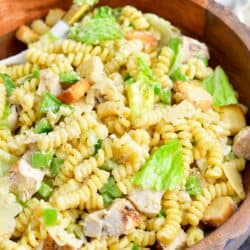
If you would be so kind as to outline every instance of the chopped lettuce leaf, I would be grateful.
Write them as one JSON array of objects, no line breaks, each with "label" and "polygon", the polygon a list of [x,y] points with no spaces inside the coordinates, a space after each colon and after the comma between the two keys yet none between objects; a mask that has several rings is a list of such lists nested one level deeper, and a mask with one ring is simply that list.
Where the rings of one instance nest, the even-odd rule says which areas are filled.
[{"label": "chopped lettuce leaf", "polygon": [[93,6],[98,3],[99,0],[73,0],[73,3],[80,5],[86,5]]},{"label": "chopped lettuce leaf", "polygon": [[49,197],[53,190],[49,185],[44,182],[43,181],[38,191],[38,193],[41,197],[45,199],[49,198]]},{"label": "chopped lettuce leaf", "polygon": [[50,171],[51,171],[52,177],[56,177],[59,173],[61,166],[64,162],[64,160],[59,158],[54,157],[51,162]]},{"label": "chopped lettuce leaf", "polygon": [[41,169],[50,167],[51,162],[53,157],[53,155],[52,153],[48,153],[34,152],[33,154],[32,152],[31,163],[32,167],[35,168],[41,168]]},{"label": "chopped lettuce leaf", "polygon": [[16,86],[14,82],[8,74],[4,73],[0,73],[0,77],[3,79],[5,87],[7,91],[7,95],[10,96],[15,88],[16,88]]},{"label": "chopped lettuce leaf", "polygon": [[172,63],[171,69],[170,71],[170,75],[178,69],[180,65],[182,58],[182,42],[180,38],[176,37],[177,38],[172,38],[169,42],[168,47],[172,49],[174,53],[174,57]]},{"label": "chopped lettuce leaf", "polygon": [[132,250],[139,250],[139,248],[137,244],[135,243],[133,243],[133,245]]},{"label": "chopped lettuce leaf", "polygon": [[69,38],[70,38],[79,42],[82,42],[88,44],[97,44],[101,41],[110,40],[115,40],[120,38],[123,36],[122,33],[121,29],[119,25],[114,18],[93,18],[88,22],[86,26],[83,26],[83,24],[78,23],[71,27],[68,34]]},{"label": "chopped lettuce leaf", "polygon": [[178,68],[171,74],[171,78],[174,82],[181,81],[186,81],[186,76],[181,72],[179,68]]},{"label": "chopped lettuce leaf", "polygon": [[108,179],[108,182],[104,184],[100,190],[100,194],[103,196],[104,202],[107,205],[115,199],[118,198],[122,197],[122,193],[115,183],[113,176]]},{"label": "chopped lettuce leaf", "polygon": [[44,222],[46,226],[53,226],[57,224],[58,218],[58,214],[56,209],[52,208],[45,208],[43,211],[43,216]]},{"label": "chopped lettuce leaf", "polygon": [[115,18],[119,17],[121,10],[120,8],[116,8],[114,9],[108,6],[102,6],[97,8],[96,8],[94,13],[93,18],[112,18],[117,19]]},{"label": "chopped lettuce leaf", "polygon": [[111,160],[105,160],[104,164],[101,166],[99,167],[102,169],[107,171],[111,171],[116,168],[118,167],[118,165],[115,161]]},{"label": "chopped lettuce leaf", "polygon": [[59,79],[60,83],[70,83],[68,84],[74,83],[80,80],[80,76],[74,71],[69,71],[71,72],[63,72],[59,74]]},{"label": "chopped lettuce leaf", "polygon": [[0,149],[0,177],[4,175],[8,170],[18,159],[17,157],[6,152]]},{"label": "chopped lettuce leaf", "polygon": [[154,76],[151,70],[144,60],[143,59],[143,58],[139,56],[137,59],[137,62],[139,70],[138,79],[144,81],[146,83],[155,83],[155,81],[156,81]]},{"label": "chopped lettuce leaf", "polygon": [[166,216],[166,214],[164,210],[161,210],[156,216],[156,217],[161,218],[165,218]]},{"label": "chopped lettuce leaf", "polygon": [[34,131],[36,132],[34,133],[38,133],[38,134],[51,132],[53,129],[53,128],[50,123],[46,118],[42,118],[37,124]]},{"label": "chopped lettuce leaf", "polygon": [[236,94],[231,84],[230,83],[228,78],[226,74],[223,69],[219,66],[215,69],[214,73],[209,76],[204,80],[202,84],[203,88],[213,96],[213,102],[215,106],[224,106],[238,103],[236,96]]},{"label": "chopped lettuce leaf", "polygon": [[153,153],[139,172],[137,172],[133,178],[133,183],[138,186],[140,186],[145,189],[160,190],[175,190],[179,186],[184,174],[184,164],[183,160],[181,143],[176,139],[172,139],[174,140],[169,140],[166,144],[160,147]]},{"label": "chopped lettuce leaf", "polygon": [[163,103],[168,105],[171,104],[171,91],[170,89],[168,90],[162,90],[159,96],[160,97],[160,101]]},{"label": "chopped lettuce leaf", "polygon": [[98,139],[96,144],[94,146],[94,155],[96,155],[98,153],[99,149],[103,148],[103,140],[102,139]]},{"label": "chopped lettuce leaf", "polygon": [[40,110],[43,113],[47,113],[49,111],[53,111],[51,112],[56,113],[58,112],[60,107],[62,104],[62,102],[54,96],[48,92],[46,92],[43,96],[41,105]]},{"label": "chopped lettuce leaf", "polygon": [[198,176],[189,176],[186,183],[186,189],[189,194],[193,196],[195,196],[201,194],[201,185],[200,180]]},{"label": "chopped lettuce leaf", "polygon": [[8,129],[9,127],[8,117],[9,117],[11,110],[10,111],[10,107],[7,103],[5,106],[5,107],[2,118],[1,117],[0,124],[0,129]]}]

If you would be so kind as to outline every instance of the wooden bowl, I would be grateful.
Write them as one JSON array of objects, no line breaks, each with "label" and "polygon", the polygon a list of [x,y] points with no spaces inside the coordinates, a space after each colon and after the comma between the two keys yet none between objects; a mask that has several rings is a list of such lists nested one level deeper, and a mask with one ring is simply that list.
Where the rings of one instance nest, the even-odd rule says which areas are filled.
[{"label": "wooden bowl", "polygon": [[[128,4],[134,5],[145,12],[152,12],[171,21],[175,25],[179,27],[184,33],[197,38],[207,43],[210,49],[212,59],[211,60],[212,65],[220,64],[226,71],[239,94],[242,102],[250,108],[250,30],[238,22],[234,16],[228,10],[209,0],[101,0],[100,4],[115,6],[122,6]],[[14,36],[14,30],[22,24],[27,23],[36,18],[42,17],[47,13],[48,9],[56,6],[64,8],[68,7],[72,2],[68,0],[61,1],[59,0],[10,0],[0,0],[0,59],[20,51],[24,46],[17,42]],[[244,172],[244,181],[247,194],[246,200],[242,204],[236,213],[224,224],[208,236],[202,241],[189,249],[198,250],[221,250],[219,249],[233,250],[237,249],[250,233],[250,167]]]}]

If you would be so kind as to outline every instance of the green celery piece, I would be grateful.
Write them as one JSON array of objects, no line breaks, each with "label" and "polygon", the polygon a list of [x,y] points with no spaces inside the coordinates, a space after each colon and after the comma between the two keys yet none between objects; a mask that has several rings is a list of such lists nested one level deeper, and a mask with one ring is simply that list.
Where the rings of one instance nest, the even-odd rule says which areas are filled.
[{"label": "green celery piece", "polygon": [[42,118],[37,124],[35,127],[35,131],[34,129],[35,133],[37,133],[38,134],[51,132],[53,129],[53,128],[50,123],[46,118]]},{"label": "green celery piece", "polygon": [[73,0],[74,5],[75,4],[82,5],[87,4],[85,5],[93,6],[99,2],[99,0]]},{"label": "green celery piece", "polygon": [[33,168],[41,168],[41,169],[50,167],[51,162],[53,157],[53,153],[48,153],[34,152],[33,154],[32,152],[31,160],[31,164]]},{"label": "green celery piece", "polygon": [[108,182],[104,184],[100,190],[99,190],[101,195],[103,196],[104,202],[107,205],[113,200],[116,198],[118,198],[122,197],[122,193],[115,183],[113,176],[108,179]]},{"label": "green celery piece", "polygon": [[160,96],[160,95],[162,91],[162,89],[160,85],[156,84],[155,86],[154,84],[154,93],[155,95]]},{"label": "green celery piece", "polygon": [[70,83],[68,84],[74,83],[80,80],[80,76],[74,71],[69,71],[71,72],[63,72],[59,74],[59,79],[60,83]]},{"label": "green celery piece", "polygon": [[135,243],[133,243],[133,245],[132,250],[139,250],[139,248],[137,244]]},{"label": "green celery piece", "polygon": [[105,160],[104,164],[101,166],[99,167],[102,169],[107,171],[111,171],[116,168],[118,167],[118,165],[115,161],[111,160]]},{"label": "green celery piece", "polygon": [[130,84],[129,83],[126,87],[127,94],[128,96],[129,106],[131,110],[132,118],[133,121],[136,125],[137,119],[138,119],[144,114],[146,114],[152,110],[153,110],[154,104],[154,86],[151,84],[145,84],[145,83],[141,81],[137,81],[137,82]]},{"label": "green celery piece", "polygon": [[60,171],[60,168],[61,166],[64,162],[64,160],[59,158],[54,157],[51,162],[50,170],[51,170],[52,177],[56,177]]},{"label": "green celery piece", "polygon": [[115,18],[119,17],[121,10],[120,8],[114,9],[108,6],[103,6],[96,8],[94,13],[93,18],[112,18],[117,19]]},{"label": "green celery piece", "polygon": [[94,154],[95,156],[98,152],[100,148],[101,149],[103,146],[103,140],[102,139],[98,139],[97,142],[94,147]]},{"label": "green celery piece", "polygon": [[45,199],[49,198],[49,197],[53,190],[49,185],[44,182],[43,181],[38,191],[38,194]]},{"label": "green celery piece", "polygon": [[219,66],[215,69],[214,73],[207,77],[202,83],[203,88],[213,96],[213,102],[215,106],[224,106],[238,103],[235,92],[231,84],[230,83],[228,78],[226,74],[223,69]]},{"label": "green celery piece", "polygon": [[145,189],[160,190],[174,190],[179,187],[179,186],[184,174],[184,165],[182,152],[182,148],[181,144],[178,139],[169,140],[165,145],[158,148],[151,156],[139,172],[137,172],[133,178],[133,183],[138,186],[140,186]]},{"label": "green celery piece", "polygon": [[8,117],[9,117],[11,111],[10,110],[10,106],[7,104],[6,103],[5,107],[2,118],[1,117],[0,124],[0,129],[8,129],[9,127]]},{"label": "green celery piece", "polygon": [[48,92],[46,92],[43,96],[41,105],[40,110],[43,113],[47,113],[48,111],[52,111],[53,113],[57,113],[59,111],[60,107],[62,104],[62,102],[54,96]]},{"label": "green celery piece", "polygon": [[4,73],[0,73],[0,77],[3,79],[5,87],[7,91],[7,95],[10,96],[15,88],[16,88],[16,86],[14,82],[8,74]]},{"label": "green celery piece", "polygon": [[0,149],[0,177],[4,175],[8,170],[18,159],[17,157],[6,152]]},{"label": "green celery piece", "polygon": [[70,38],[79,42],[81,42],[92,45],[97,44],[101,41],[112,40],[120,39],[123,35],[121,29],[119,25],[115,20],[114,18],[93,18],[84,26],[81,24],[76,24],[71,28],[70,29],[68,34],[69,38]]},{"label": "green celery piece", "polygon": [[162,90],[160,96],[160,98],[161,102],[168,105],[171,104],[171,90]]},{"label": "green celery piece", "polygon": [[45,208],[43,211],[43,216],[44,222],[46,226],[53,226],[57,224],[58,218],[58,214],[56,209],[52,208]]},{"label": "green celery piece", "polygon": [[172,63],[171,69],[170,71],[170,75],[178,69],[180,65],[182,58],[182,50],[181,45],[182,47],[182,42],[180,38],[178,37],[174,38],[172,38],[169,42],[168,47],[172,49],[174,53],[174,57]]},{"label": "green celery piece", "polygon": [[179,68],[178,68],[171,74],[170,78],[171,76],[171,78],[174,82],[181,81],[186,81],[186,76],[182,73],[181,72]]},{"label": "green celery piece", "polygon": [[186,183],[186,189],[189,194],[193,196],[195,196],[201,194],[201,185],[200,180],[198,176],[189,176]]}]

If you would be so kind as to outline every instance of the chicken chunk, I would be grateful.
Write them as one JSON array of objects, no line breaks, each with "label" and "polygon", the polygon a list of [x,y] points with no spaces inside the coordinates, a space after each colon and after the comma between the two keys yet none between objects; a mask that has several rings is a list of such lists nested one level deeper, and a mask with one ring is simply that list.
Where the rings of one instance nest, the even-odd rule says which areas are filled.
[{"label": "chicken chunk", "polygon": [[116,199],[108,210],[103,210],[91,213],[86,218],[84,222],[84,232],[86,236],[91,237],[101,237],[118,236],[124,234],[126,234],[134,228],[139,225],[141,219],[140,214],[136,211],[134,207],[128,200],[124,199]]},{"label": "chicken chunk", "polygon": [[185,36],[183,36],[183,40],[182,47],[184,52],[183,61],[184,62],[189,61],[187,60],[191,58],[198,57],[209,58],[209,51],[207,46],[205,45],[207,44],[202,43],[195,39]]},{"label": "chicken chunk", "polygon": [[44,240],[42,247],[39,249],[44,250],[74,250],[77,249],[70,246],[59,246],[50,236],[46,236],[48,237]]},{"label": "chicken chunk", "polygon": [[197,107],[204,111],[206,111],[212,108],[213,100],[212,96],[205,90],[200,86],[193,83],[177,82],[174,87],[174,89],[175,91],[180,93],[183,99],[185,99],[189,101],[195,105]]},{"label": "chicken chunk", "polygon": [[244,159],[250,160],[250,127],[245,127],[247,128],[244,128],[235,136],[233,146],[233,152],[239,157],[246,158]]},{"label": "chicken chunk", "polygon": [[229,105],[221,108],[220,111],[221,118],[224,124],[227,125],[228,128],[231,134],[231,135],[235,135],[237,133],[243,128],[246,126],[246,121],[245,116],[240,106],[238,105]]},{"label": "chicken chunk", "polygon": [[204,214],[202,221],[205,224],[213,227],[217,227],[224,223],[234,212],[236,208],[236,206],[234,202],[231,197],[227,196],[223,197],[219,197],[213,200],[212,202],[207,208]]},{"label": "chicken chunk", "polygon": [[161,209],[161,202],[162,196],[164,192],[160,191],[146,190],[141,189],[137,188],[139,189],[133,189],[130,193],[128,197],[128,198],[134,205],[139,211],[149,216],[153,216],[159,213]]},{"label": "chicken chunk", "polygon": [[159,249],[166,250],[174,250],[181,249],[185,246],[186,238],[187,237],[185,232],[182,230],[181,229],[177,236],[170,244],[166,245],[161,244],[161,248]]},{"label": "chicken chunk", "polygon": [[43,93],[47,92],[47,91],[56,96],[57,95],[62,91],[61,85],[60,85],[59,81],[59,77],[49,70],[41,70],[40,73],[40,81],[37,92],[39,96],[40,95],[43,95]]},{"label": "chicken chunk", "polygon": [[22,159],[16,163],[10,171],[9,173],[10,181],[10,190],[18,196],[24,202],[30,199],[33,194],[35,194],[40,187],[44,176],[44,172],[39,169],[32,168],[27,162],[26,160]]}]

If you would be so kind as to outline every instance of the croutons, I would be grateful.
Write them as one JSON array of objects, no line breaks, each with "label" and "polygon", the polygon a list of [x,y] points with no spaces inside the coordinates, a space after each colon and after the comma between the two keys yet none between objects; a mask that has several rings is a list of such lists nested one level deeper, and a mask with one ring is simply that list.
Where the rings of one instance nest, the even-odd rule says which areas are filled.
[{"label": "croutons", "polygon": [[31,29],[36,33],[39,35],[42,35],[48,32],[50,28],[42,19],[36,19],[38,20],[34,20],[31,25]]},{"label": "croutons", "polygon": [[244,159],[250,160],[250,127],[245,127],[247,128],[244,128],[235,136],[233,146],[233,152],[239,157],[246,158]]},{"label": "croutons", "polygon": [[207,208],[204,214],[202,221],[203,223],[212,227],[217,227],[224,223],[234,212],[236,208],[236,206],[234,202],[231,197],[227,196],[223,197],[219,197],[213,200],[212,202]]},{"label": "croutons", "polygon": [[240,106],[236,105],[228,105],[230,106],[225,106],[220,108],[220,112],[221,118],[224,124],[228,126],[228,128],[230,131],[231,135],[235,135],[237,133],[243,128],[246,126],[246,121],[245,116]]},{"label": "croutons", "polygon": [[62,102],[67,104],[71,104],[77,101],[83,96],[84,96],[87,91],[90,87],[90,86],[87,80],[81,79],[81,80],[74,84],[69,88],[66,90],[62,92],[57,96]]},{"label": "croutons", "polygon": [[156,46],[157,48],[158,43],[157,39],[153,36],[152,35],[145,32],[135,31],[131,32],[127,32],[125,36],[127,40],[129,40],[138,39],[142,41],[144,45],[144,49],[147,53],[147,51],[152,51]]},{"label": "croutons", "polygon": [[29,44],[34,42],[38,40],[39,38],[39,36],[32,30],[27,26],[23,25],[20,27],[19,28],[16,33],[16,38],[20,41],[26,44]]},{"label": "croutons", "polygon": [[64,10],[60,9],[51,9],[45,19],[46,24],[52,27],[53,26],[61,19],[65,12]]},{"label": "croutons", "polygon": [[49,236],[47,236],[47,237],[44,241],[43,245],[41,249],[44,250],[72,250],[75,248],[68,246],[58,246],[56,242]]},{"label": "croutons", "polygon": [[177,92],[181,94],[182,99],[187,100],[194,104],[197,107],[204,111],[206,111],[212,108],[213,99],[211,95],[205,90],[200,86],[193,83],[177,82],[174,86],[174,90]]}]

